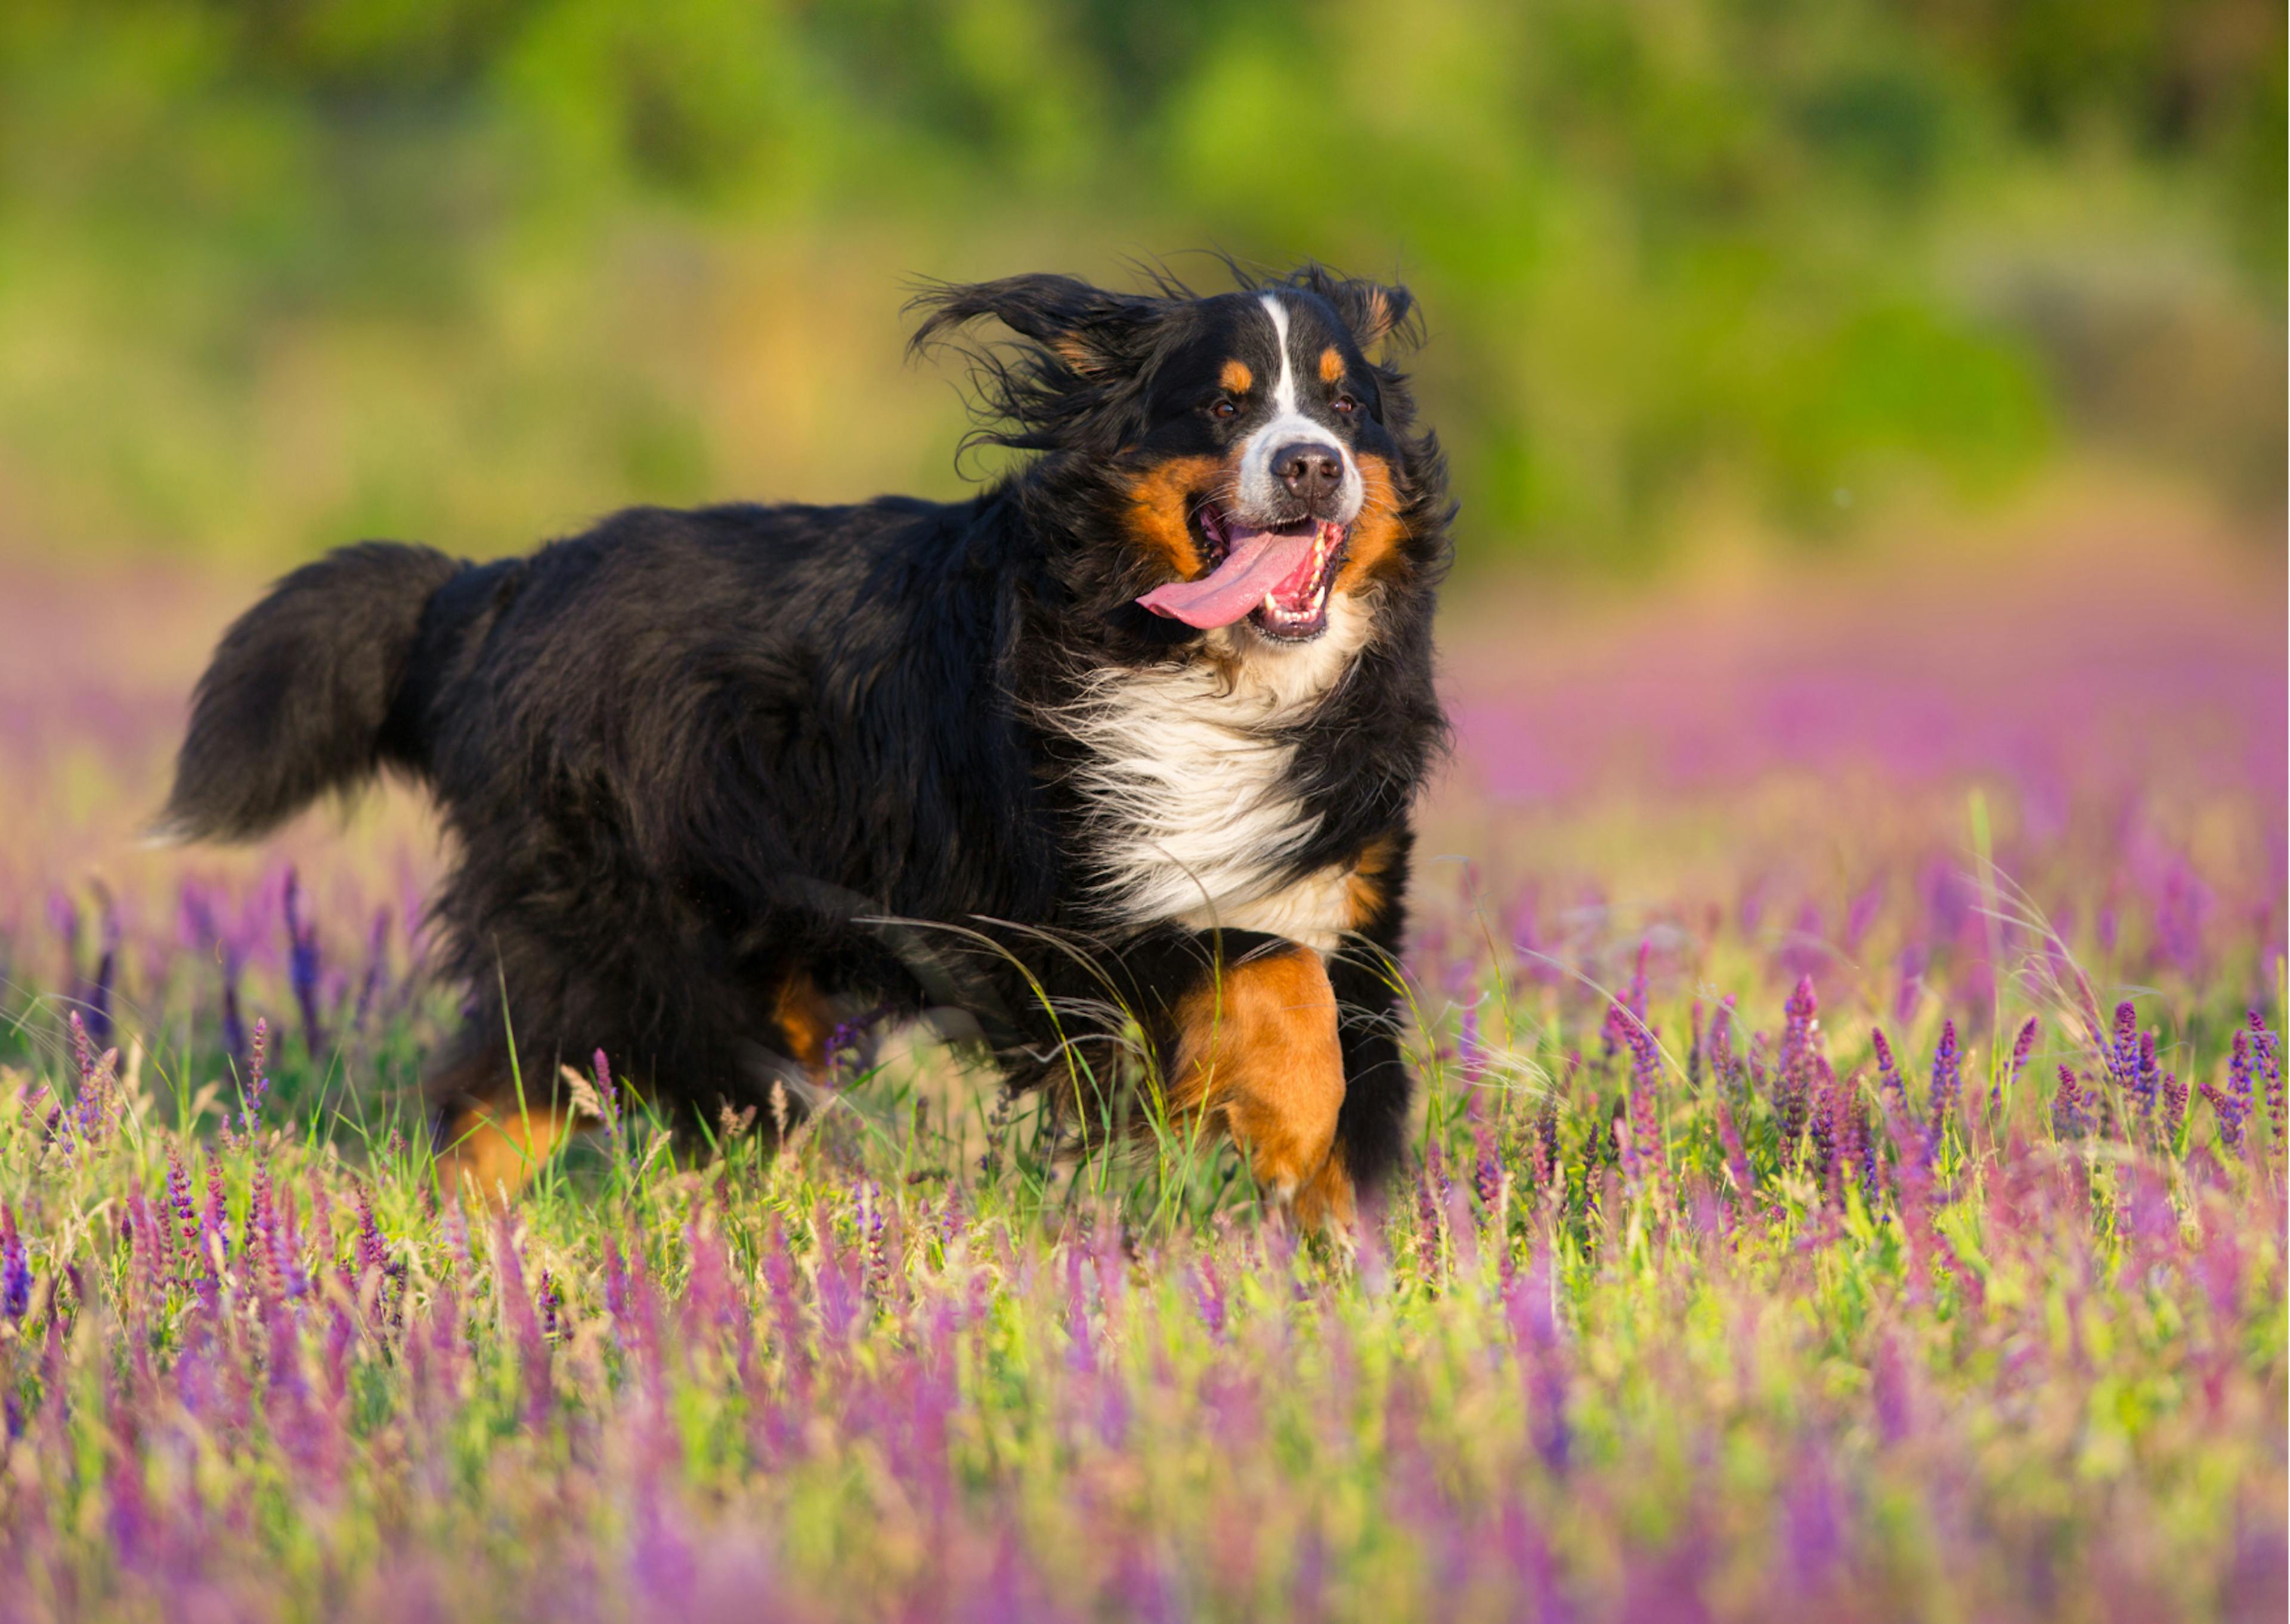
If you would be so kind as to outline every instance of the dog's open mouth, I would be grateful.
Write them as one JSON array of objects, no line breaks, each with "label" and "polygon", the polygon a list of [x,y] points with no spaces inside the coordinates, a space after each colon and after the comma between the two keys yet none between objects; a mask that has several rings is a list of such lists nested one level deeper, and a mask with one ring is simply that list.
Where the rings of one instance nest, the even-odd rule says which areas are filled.
[{"label": "dog's open mouth", "polygon": [[1259,529],[1206,503],[1196,508],[1197,533],[1210,569],[1196,580],[1169,583],[1137,599],[1149,611],[1203,628],[1229,625],[1245,619],[1265,636],[1279,641],[1307,641],[1326,630],[1328,596],[1349,538],[1347,525],[1306,518]]}]

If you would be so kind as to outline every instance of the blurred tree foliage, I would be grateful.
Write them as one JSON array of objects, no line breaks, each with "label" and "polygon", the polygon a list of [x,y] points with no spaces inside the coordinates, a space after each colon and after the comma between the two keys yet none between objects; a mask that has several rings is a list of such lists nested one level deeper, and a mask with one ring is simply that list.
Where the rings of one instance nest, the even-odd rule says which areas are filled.
[{"label": "blurred tree foliage", "polygon": [[[1423,388],[1454,454],[1475,548],[1586,559],[1643,557],[1712,489],[1742,496],[1818,535],[1905,478],[1977,496],[2062,451],[2136,452],[2266,505],[2281,499],[2285,178],[2284,20],[2278,0],[1453,0],[1235,5],[1194,0],[12,0],[0,13],[0,540],[34,548],[156,545],[268,560],[361,532],[418,532],[464,550],[502,550],[620,501],[957,489],[946,380],[901,366],[897,308],[908,278],[1053,268],[1119,277],[1122,257],[1211,246],[1283,265],[1303,254],[1411,282],[1429,308]],[[1177,257],[1173,268],[1213,284],[1214,264]]]}]

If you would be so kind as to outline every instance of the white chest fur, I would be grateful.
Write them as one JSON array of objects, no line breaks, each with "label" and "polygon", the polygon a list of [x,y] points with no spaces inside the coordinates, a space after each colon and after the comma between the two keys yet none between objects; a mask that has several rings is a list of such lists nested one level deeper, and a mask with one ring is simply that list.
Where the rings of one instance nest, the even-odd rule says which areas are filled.
[{"label": "white chest fur", "polygon": [[1130,927],[1165,922],[1271,932],[1331,954],[1351,923],[1348,867],[1289,878],[1294,857],[1317,831],[1317,820],[1287,790],[1300,724],[1349,672],[1370,621],[1357,605],[1338,599],[1324,636],[1295,649],[1271,648],[1243,627],[1211,634],[1212,649],[1240,653],[1239,660],[1094,672],[1079,699],[1057,713],[1052,722],[1085,748],[1076,783],[1087,810],[1085,833],[1093,900]]}]

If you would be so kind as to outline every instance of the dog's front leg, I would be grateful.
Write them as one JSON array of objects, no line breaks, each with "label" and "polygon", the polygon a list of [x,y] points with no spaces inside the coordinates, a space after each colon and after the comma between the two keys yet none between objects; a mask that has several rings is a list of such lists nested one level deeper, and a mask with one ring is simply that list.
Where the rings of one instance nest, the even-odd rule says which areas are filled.
[{"label": "dog's front leg", "polygon": [[1173,1107],[1221,1126],[1238,1145],[1261,1184],[1311,1227],[1349,1221],[1352,1209],[1352,1185],[1333,1148],[1346,1088],[1335,994],[1320,956],[1302,945],[1239,932],[1212,935],[1206,971],[1174,1002],[1168,1078]]}]

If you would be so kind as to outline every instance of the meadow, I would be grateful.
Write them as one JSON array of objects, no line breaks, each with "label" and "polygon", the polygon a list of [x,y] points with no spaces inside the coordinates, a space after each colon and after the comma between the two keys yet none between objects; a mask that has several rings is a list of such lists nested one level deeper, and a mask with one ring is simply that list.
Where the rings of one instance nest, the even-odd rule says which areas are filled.
[{"label": "meadow", "polygon": [[1910,526],[1849,564],[1771,548],[1635,596],[1475,576],[1453,596],[1445,669],[1458,747],[1427,820],[1406,981],[1423,1107],[1409,1173],[1343,1237],[1302,1236],[1256,1202],[1231,1155],[1181,1140],[1079,1164],[952,1052],[894,1040],[776,1154],[772,1124],[725,1120],[711,1145],[674,1145],[601,1067],[524,1084],[574,1094],[598,1120],[506,1213],[438,1188],[410,1086],[453,1009],[422,972],[418,898],[442,856],[418,804],[392,795],[249,852],[139,849],[199,655],[248,582],[161,572],[10,572],[0,588],[0,1619],[2274,1619],[2285,1596],[2285,702],[2279,564],[2173,505],[2090,492],[2025,503],[1978,526]]}]

